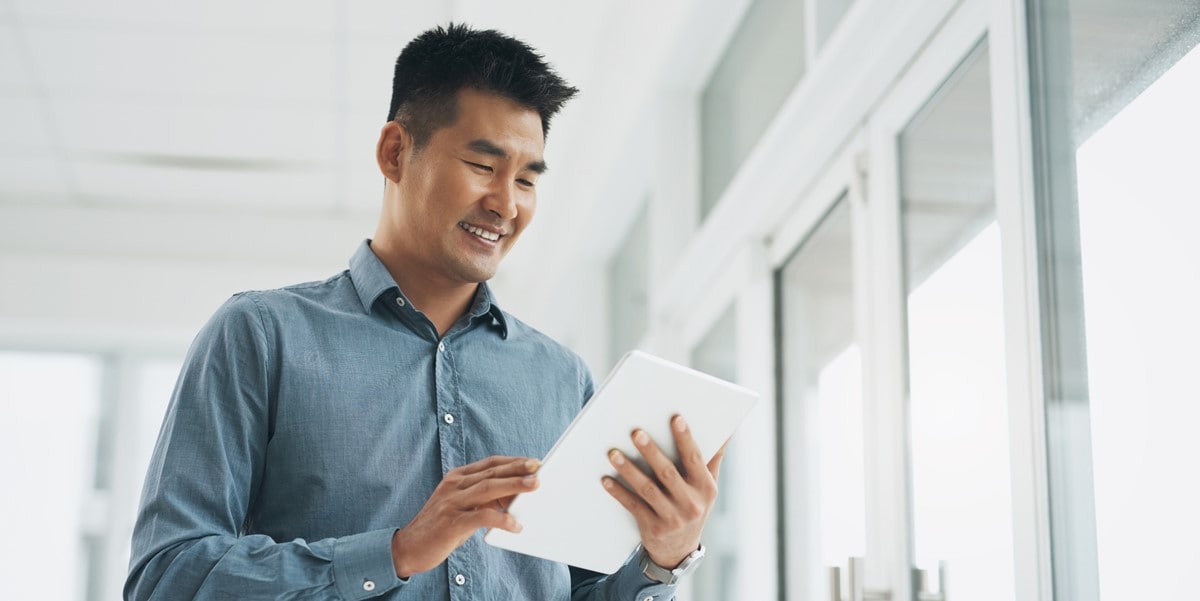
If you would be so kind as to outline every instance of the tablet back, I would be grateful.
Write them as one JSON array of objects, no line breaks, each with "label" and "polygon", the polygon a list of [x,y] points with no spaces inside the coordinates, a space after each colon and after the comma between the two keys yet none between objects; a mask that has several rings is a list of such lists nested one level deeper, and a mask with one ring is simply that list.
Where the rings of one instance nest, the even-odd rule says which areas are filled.
[{"label": "tablet back", "polygon": [[494,529],[485,534],[485,540],[494,546],[603,573],[613,573],[623,564],[640,540],[635,520],[601,485],[602,475],[617,476],[608,459],[608,452],[615,447],[630,457],[641,459],[629,436],[636,427],[645,430],[678,464],[678,456],[669,424],[672,415],[683,414],[706,460],[710,459],[748,413],[759,396],[753,391],[639,351],[626,354],[547,455],[539,471],[540,489],[516,497],[508,510],[524,527],[520,534]]}]

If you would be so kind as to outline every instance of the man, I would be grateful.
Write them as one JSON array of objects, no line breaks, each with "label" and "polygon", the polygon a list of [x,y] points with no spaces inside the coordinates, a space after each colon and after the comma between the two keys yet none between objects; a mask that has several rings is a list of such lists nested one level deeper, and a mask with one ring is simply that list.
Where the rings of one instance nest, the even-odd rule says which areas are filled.
[{"label": "man", "polygon": [[389,118],[377,142],[376,160],[387,181],[376,237],[361,244],[346,271],[322,282],[234,295],[202,330],[189,351],[154,453],[135,530],[126,599],[531,599],[670,599],[675,568],[694,565],[705,520],[715,500],[719,456],[705,466],[681,417],[672,424],[683,461],[682,474],[640,430],[632,435],[654,474],[646,474],[616,452],[609,458],[630,489],[606,477],[601,484],[636,517],[643,545],[616,574],[605,576],[490,547],[482,541],[483,528],[519,531],[520,525],[504,509],[514,496],[537,489],[537,464],[593,391],[592,377],[579,357],[498,308],[486,283],[533,216],[550,118],[575,92],[526,45],[496,32],[451,25],[426,32],[411,42],[397,60]]}]

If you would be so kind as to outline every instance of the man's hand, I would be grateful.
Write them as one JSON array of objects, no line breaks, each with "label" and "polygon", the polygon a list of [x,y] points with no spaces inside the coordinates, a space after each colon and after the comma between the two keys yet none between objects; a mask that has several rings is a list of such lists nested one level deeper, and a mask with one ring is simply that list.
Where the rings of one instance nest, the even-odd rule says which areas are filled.
[{"label": "man's hand", "polygon": [[635,430],[632,435],[633,441],[654,474],[647,474],[616,449],[609,453],[609,459],[629,488],[612,478],[604,477],[602,482],[607,491],[633,515],[638,525],[644,548],[654,563],[665,568],[674,568],[699,547],[702,530],[716,499],[719,468],[725,449],[724,445],[706,465],[683,417],[676,415],[672,421],[672,430],[683,468],[683,475],[643,430]]},{"label": "man's hand", "polygon": [[534,490],[539,486],[535,473],[539,466],[538,460],[530,458],[493,456],[449,471],[422,508],[407,526],[397,531],[392,537],[392,556],[397,575],[402,579],[433,568],[441,563],[480,528],[498,528],[513,532],[521,531],[521,525],[505,510],[515,495]]}]

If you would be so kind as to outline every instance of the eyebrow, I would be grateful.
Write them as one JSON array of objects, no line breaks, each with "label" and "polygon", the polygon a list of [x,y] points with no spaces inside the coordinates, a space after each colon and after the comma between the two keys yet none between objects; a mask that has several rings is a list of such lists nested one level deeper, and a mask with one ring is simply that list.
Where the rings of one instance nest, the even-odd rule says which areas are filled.
[{"label": "eyebrow", "polygon": [[[467,147],[472,151],[506,160],[510,158],[507,152],[498,145],[491,141],[486,139],[477,139],[468,143]],[[538,160],[528,163],[525,167],[525,169],[541,174],[546,172],[548,167],[544,160]]]}]

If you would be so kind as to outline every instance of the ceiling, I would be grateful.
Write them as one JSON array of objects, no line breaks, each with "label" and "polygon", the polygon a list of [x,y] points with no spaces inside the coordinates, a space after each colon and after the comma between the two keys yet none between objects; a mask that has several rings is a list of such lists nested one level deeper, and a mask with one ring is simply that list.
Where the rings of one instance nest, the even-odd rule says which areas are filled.
[{"label": "ceiling", "polygon": [[570,81],[587,90],[597,60],[614,41],[611,28],[622,2],[564,4],[555,2],[405,2],[366,0],[243,1],[225,0],[182,4],[148,0],[9,0],[0,2],[0,150],[0,202],[171,207],[265,211],[376,211],[381,182],[371,153],[390,98],[391,66],[406,41],[430,26],[456,20],[507,31],[539,47]]},{"label": "ceiling", "polygon": [[[454,21],[502,31],[532,44],[581,93],[555,120],[545,155],[551,171],[540,182],[538,215],[493,282],[505,307],[555,335],[570,326],[561,293],[575,289],[569,279],[599,273],[646,190],[645,146],[639,137],[662,89],[701,82],[722,48],[722,34],[747,1],[682,0],[567,3],[544,0],[335,1],[331,0],[218,0],[189,4],[151,0],[0,0],[0,281],[21,283],[0,288],[0,340],[37,345],[44,337],[108,341],[135,331],[171,333],[171,345],[185,339],[232,292],[323,278],[343,268],[356,243],[374,232],[383,185],[372,154],[388,103],[394,58],[409,40],[430,27]],[[71,302],[81,287],[102,304]]]}]

